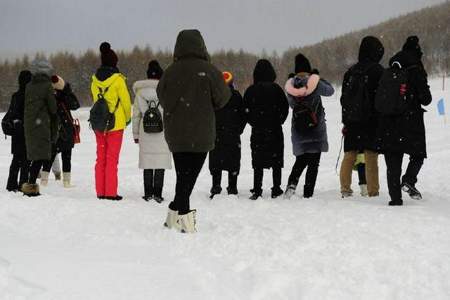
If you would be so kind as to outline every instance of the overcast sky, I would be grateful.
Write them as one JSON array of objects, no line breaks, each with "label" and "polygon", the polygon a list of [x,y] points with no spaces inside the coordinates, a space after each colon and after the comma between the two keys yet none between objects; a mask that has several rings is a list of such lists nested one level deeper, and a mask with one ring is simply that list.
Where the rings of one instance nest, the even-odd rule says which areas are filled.
[{"label": "overcast sky", "polygon": [[37,51],[52,52],[59,50],[66,50],[77,53],[88,48],[98,49],[99,43],[104,40],[109,41],[114,49],[129,49],[136,45],[149,45],[156,49],[172,49],[178,30],[185,28],[197,28],[203,33],[209,50],[226,49],[241,49],[258,53],[265,49],[269,52],[276,50],[281,52],[291,46],[299,46],[309,44],[350,31],[360,29],[396,16],[427,6],[443,2],[443,0],[220,0],[121,0],[0,0],[0,57],[9,57],[27,52],[32,53]]}]

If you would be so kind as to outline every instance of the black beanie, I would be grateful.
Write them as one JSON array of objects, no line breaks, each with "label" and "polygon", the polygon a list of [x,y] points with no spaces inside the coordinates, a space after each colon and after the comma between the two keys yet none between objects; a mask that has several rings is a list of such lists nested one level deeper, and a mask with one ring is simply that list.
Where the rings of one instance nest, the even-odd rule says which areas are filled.
[{"label": "black beanie", "polygon": [[410,51],[410,52],[415,54],[418,59],[420,59],[421,58],[423,54],[421,48],[419,44],[419,38],[416,36],[409,36],[406,41],[402,48],[403,51]]},{"label": "black beanie", "polygon": [[295,73],[299,73],[304,72],[311,73],[311,68],[312,70],[309,60],[302,54],[300,53],[296,55],[295,60]]},{"label": "black beanie", "polygon": [[100,46],[101,58],[101,62],[103,66],[115,67],[117,66],[118,58],[115,52],[111,49],[111,45],[107,42],[103,42]]},{"label": "black beanie", "polygon": [[24,89],[27,84],[31,81],[32,77],[32,73],[28,70],[24,70],[20,72],[18,78],[19,88]]},{"label": "black beanie", "polygon": [[151,60],[148,65],[147,74],[147,78],[150,79],[155,79],[159,80],[162,76],[163,74],[163,70],[157,60]]}]

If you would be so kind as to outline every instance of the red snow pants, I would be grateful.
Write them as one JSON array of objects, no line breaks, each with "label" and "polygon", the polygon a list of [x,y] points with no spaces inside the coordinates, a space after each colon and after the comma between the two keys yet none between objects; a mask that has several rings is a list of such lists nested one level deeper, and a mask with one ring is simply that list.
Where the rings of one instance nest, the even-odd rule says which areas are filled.
[{"label": "red snow pants", "polygon": [[123,137],[123,130],[119,130],[103,133],[104,132],[95,131],[97,147],[97,156],[95,168],[95,172],[96,190],[97,196],[101,196],[112,197],[117,196],[118,178],[117,174],[118,172],[118,166],[119,158]]}]

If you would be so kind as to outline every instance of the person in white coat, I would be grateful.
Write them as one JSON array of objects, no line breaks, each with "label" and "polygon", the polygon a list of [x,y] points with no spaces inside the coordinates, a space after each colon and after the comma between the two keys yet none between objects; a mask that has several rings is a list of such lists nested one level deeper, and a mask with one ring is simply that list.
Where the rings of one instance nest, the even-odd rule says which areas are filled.
[{"label": "person in white coat", "polygon": [[[133,86],[133,90],[135,94],[132,119],[133,135],[135,143],[139,144],[139,168],[143,169],[144,185],[144,194],[143,199],[147,201],[153,199],[160,204],[163,200],[162,193],[164,181],[164,175],[165,169],[172,169],[172,161],[171,154],[164,136],[162,125],[163,110],[157,97],[156,88],[163,73],[162,69],[156,59],[149,62],[147,73],[147,80],[136,81]],[[161,116],[161,128],[154,130],[144,130],[144,124],[148,129],[147,124],[146,113],[150,107],[157,107],[161,114],[155,119],[151,119],[152,123]],[[150,122],[151,127],[155,125]]]}]

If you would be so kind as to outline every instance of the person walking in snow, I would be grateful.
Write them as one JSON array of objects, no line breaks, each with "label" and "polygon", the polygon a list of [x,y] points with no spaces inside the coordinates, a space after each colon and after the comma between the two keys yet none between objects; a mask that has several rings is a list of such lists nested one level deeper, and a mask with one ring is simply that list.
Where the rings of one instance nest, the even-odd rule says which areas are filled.
[{"label": "person walking in snow", "polygon": [[374,105],[375,97],[379,82],[384,69],[380,64],[380,62],[384,54],[384,47],[378,38],[371,36],[367,36],[362,39],[359,51],[358,62],[354,65],[345,73],[342,85],[342,94],[341,99],[344,142],[344,157],[341,165],[340,174],[341,194],[343,198],[353,196],[353,190],[351,189],[352,175],[352,171],[359,152],[363,152],[365,160],[367,185],[360,185],[362,195],[366,194],[365,189],[369,197],[379,196],[378,155],[376,151],[376,131],[378,124],[378,115]]},{"label": "person walking in snow", "polygon": [[97,149],[97,156],[95,168],[95,178],[97,198],[109,200],[122,200],[122,196],[118,195],[118,165],[124,130],[131,121],[131,102],[130,97],[126,83],[126,77],[117,69],[118,58],[116,54],[111,48],[110,43],[104,42],[100,45],[101,61],[101,65],[92,77],[91,89],[94,105],[100,99],[105,99],[109,112],[113,114],[112,118],[108,117],[107,125],[112,124],[112,128],[108,129],[109,126],[101,130],[95,130]]},{"label": "person walking in snow", "polygon": [[209,152],[209,168],[212,178],[211,199],[216,195],[221,193],[222,189],[221,185],[222,171],[228,171],[228,184],[227,191],[228,195],[238,195],[237,180],[240,169],[241,151],[241,141],[240,137],[246,125],[246,117],[243,99],[240,93],[234,88],[233,81],[233,75],[229,72],[223,72],[223,76],[226,83],[230,89],[232,95],[228,103],[221,109],[216,112],[216,138],[214,150]]},{"label": "person walking in snow", "polygon": [[328,152],[328,147],[327,132],[325,116],[325,111],[322,103],[321,96],[328,97],[334,95],[334,89],[330,83],[319,77],[317,70],[312,70],[309,60],[301,53],[295,57],[295,71],[296,75],[288,80],[285,85],[285,89],[288,96],[288,102],[293,111],[291,130],[291,137],[293,148],[293,154],[297,157],[289,177],[285,194],[285,198],[290,199],[295,192],[301,175],[304,169],[307,168],[303,193],[303,198],[309,198],[313,196],[318,173],[318,169],[322,152]]},{"label": "person walking in snow", "polygon": [[42,186],[47,186],[50,171],[57,155],[57,153],[61,153],[62,160],[63,182],[63,186],[67,188],[71,187],[71,166],[72,150],[74,146],[74,127],[72,115],[70,111],[73,110],[77,110],[80,106],[79,102],[72,90],[70,84],[65,82],[60,76],[54,75],[52,78],[52,85],[54,89],[57,103],[57,113],[59,121],[59,125],[58,138],[56,142],[52,147],[52,156],[50,160],[45,162],[42,169],[40,182]]},{"label": "person walking in snow", "polygon": [[[401,50],[390,59],[389,64],[391,73],[397,73],[406,72],[406,81],[395,94],[403,95],[406,105],[401,112],[394,114],[386,114],[382,106],[377,106],[381,115],[377,131],[380,152],[384,153],[387,169],[387,177],[389,193],[391,200],[388,205],[395,206],[403,205],[401,190],[407,192],[412,199],[422,199],[422,195],[416,187],[417,177],[427,155],[424,116],[425,111],[422,107],[431,104],[432,98],[427,79],[427,74],[421,60],[423,54],[417,36],[409,36]],[[410,159],[405,174],[401,177],[402,169],[403,154],[408,154]],[[380,82],[379,92],[381,98],[390,87],[383,84],[384,74]],[[387,99],[391,104],[394,99]]]},{"label": "person walking in snow", "polygon": [[[18,91],[13,94],[12,97],[9,109],[14,130],[12,134],[11,148],[11,152],[13,156],[10,167],[6,190],[12,192],[16,192],[21,190],[23,184],[28,181],[29,167],[30,162],[28,162],[25,142],[24,125],[24,116],[25,94],[26,85],[31,81],[32,77],[31,71],[24,70],[20,72],[18,79],[19,87]],[[20,177],[18,176],[20,171]]]},{"label": "person walking in snow", "polygon": [[196,211],[190,208],[190,196],[205,160],[207,153],[214,148],[216,136],[215,119],[215,111],[225,106],[230,98],[231,94],[223,79],[222,73],[210,63],[210,59],[203,38],[198,30],[182,30],[178,35],[174,51],[174,60],[164,73],[157,87],[157,94],[164,111],[164,121],[165,137],[173,156],[177,178],[175,196],[174,200],[169,204],[168,214],[164,225],[169,228],[175,228],[185,232],[191,233],[196,231],[196,223],[195,219]]},{"label": "person walking in snow", "polygon": [[281,172],[284,162],[284,138],[282,126],[288,115],[289,106],[283,90],[275,81],[276,77],[275,71],[271,63],[265,59],[260,59],[256,65],[253,74],[254,83],[245,91],[244,100],[247,115],[247,119],[252,128],[251,139],[252,163],[254,171],[254,183],[250,199],[255,200],[262,196],[263,170],[272,168],[273,173],[273,185],[271,195],[272,198],[276,198],[284,193],[281,187]]},{"label": "person walking in snow", "polygon": [[163,110],[156,93],[156,89],[159,81],[164,72],[156,60],[151,60],[148,65],[147,76],[148,79],[135,82],[133,86],[133,90],[136,95],[133,108],[132,124],[134,141],[139,144],[139,168],[143,169],[144,191],[143,199],[146,201],[153,199],[160,204],[164,200],[162,196],[165,169],[172,169],[172,158],[166,141],[164,136],[163,115]]},{"label": "person walking in snow", "polygon": [[50,63],[44,59],[35,59],[31,65],[31,71],[33,75],[31,82],[27,86],[25,92],[24,122],[25,141],[28,161],[31,161],[28,182],[23,184],[22,191],[26,196],[36,196],[40,195],[39,185],[36,182],[39,173],[45,161],[51,160],[52,154],[52,143],[56,142],[58,129],[57,110],[57,106],[53,88],[51,82],[51,77],[53,73],[53,69]]}]

